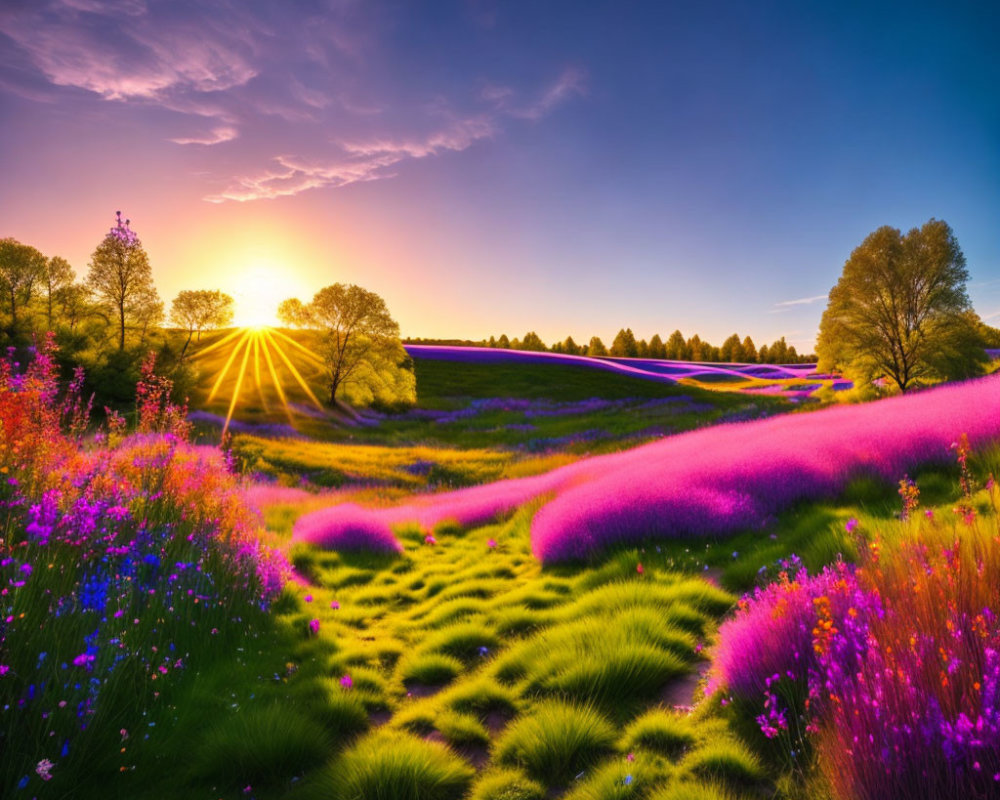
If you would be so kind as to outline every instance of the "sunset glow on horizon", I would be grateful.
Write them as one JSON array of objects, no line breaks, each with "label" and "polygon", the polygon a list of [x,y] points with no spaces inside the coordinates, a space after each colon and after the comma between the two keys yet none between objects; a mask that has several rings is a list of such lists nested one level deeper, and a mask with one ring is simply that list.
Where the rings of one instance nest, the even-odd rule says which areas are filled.
[{"label": "sunset glow on horizon", "polygon": [[288,9],[261,2],[180,4],[159,0],[46,0],[0,9],[0,121],[3,125],[0,233],[68,259],[79,277],[119,208],[130,218],[150,258],[157,289],[166,306],[181,289],[219,289],[233,296],[238,326],[273,325],[278,302],[339,282],[357,284],[384,297],[404,336],[478,339],[536,331],[545,340],[610,338],[623,326],[646,338],[678,329],[718,342],[735,331],[764,343],[784,336],[803,353],[811,350],[826,297],[851,251],[869,231],[886,224],[906,230],[936,216],[952,225],[968,261],[970,299],[985,322],[1000,324],[1000,244],[994,230],[1000,211],[1000,121],[993,112],[1000,65],[991,55],[998,10],[885,2],[828,8],[785,2],[764,8],[727,1],[696,6],[499,2],[480,0],[395,5],[311,0]]}]

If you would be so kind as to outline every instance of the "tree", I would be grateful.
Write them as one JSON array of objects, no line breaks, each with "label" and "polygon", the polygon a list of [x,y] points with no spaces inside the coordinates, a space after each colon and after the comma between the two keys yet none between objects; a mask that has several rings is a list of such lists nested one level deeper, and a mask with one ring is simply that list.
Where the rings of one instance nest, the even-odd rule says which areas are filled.
[{"label": "tree", "polygon": [[45,257],[35,248],[21,243],[12,238],[0,239],[0,291],[12,322],[10,327],[12,334],[18,326],[18,308],[24,308],[31,300],[35,284],[43,272],[45,265]]},{"label": "tree", "polygon": [[744,338],[741,346],[742,350],[742,360],[747,363],[753,363],[757,361],[758,355],[756,347],[750,336]]},{"label": "tree", "polygon": [[59,256],[55,256],[45,260],[40,276],[41,286],[45,294],[47,325],[47,330],[54,330],[54,306],[62,297],[73,283],[75,274],[69,262]]},{"label": "tree", "polygon": [[704,360],[704,344],[698,334],[694,334],[685,344],[685,349],[688,360],[698,362]]},{"label": "tree", "polygon": [[650,339],[648,347],[648,357],[652,359],[662,359],[666,358],[666,351],[665,346],[659,334],[654,334],[652,338]]},{"label": "tree", "polygon": [[675,330],[669,337],[665,346],[666,358],[672,360],[686,360],[689,356],[686,341],[683,335],[679,330]]},{"label": "tree", "polygon": [[954,233],[946,223],[932,218],[920,228],[914,228],[904,235],[897,229],[885,225],[872,233],[851,253],[822,317],[817,346],[820,371],[839,369],[859,380],[868,381],[887,376],[902,391],[926,380],[971,376],[980,373],[985,360],[978,323],[965,289],[968,276],[965,259]]},{"label": "tree", "polygon": [[130,227],[130,220],[122,220],[120,210],[116,214],[116,224],[105,236],[92,255],[87,278],[87,286],[98,298],[111,306],[118,319],[119,341],[119,351],[125,351],[126,322],[136,306],[147,307],[150,290],[154,292],[151,270],[147,256],[138,237]]},{"label": "tree", "polygon": [[146,338],[149,328],[159,326],[164,318],[164,305],[155,288],[151,283],[138,293],[129,306],[129,316],[139,330],[141,343],[145,343]]},{"label": "tree", "polygon": [[736,363],[744,362],[744,351],[738,334],[734,333],[724,341],[720,349],[720,360],[725,362]]},{"label": "tree", "polygon": [[568,336],[562,344],[562,348],[563,352],[572,355],[577,355],[581,354],[581,346],[576,344],[572,336]]},{"label": "tree", "polygon": [[279,316],[283,309],[301,324],[317,332],[320,342],[320,350],[327,369],[330,404],[337,405],[337,390],[356,375],[367,361],[380,358],[400,348],[399,327],[390,315],[384,300],[377,294],[357,286],[337,283],[319,290],[309,304],[286,301],[279,306]]},{"label": "tree", "polygon": [[546,346],[535,331],[528,331],[520,343],[520,349],[528,351],[538,351],[543,352],[547,350]]},{"label": "tree", "polygon": [[611,355],[617,357],[635,357],[639,354],[636,340],[632,330],[629,328],[620,330],[613,341],[610,351]]},{"label": "tree", "polygon": [[497,341],[497,347],[500,349],[510,349],[510,342],[506,334],[502,334]]},{"label": "tree", "polygon": [[592,337],[586,350],[586,355],[593,357],[598,357],[607,356],[608,352],[606,347],[600,338],[596,336]]},{"label": "tree", "polygon": [[224,327],[233,320],[233,297],[218,290],[183,290],[173,299],[170,313],[173,323],[189,332],[181,352],[182,357],[196,331],[199,342],[202,330]]}]

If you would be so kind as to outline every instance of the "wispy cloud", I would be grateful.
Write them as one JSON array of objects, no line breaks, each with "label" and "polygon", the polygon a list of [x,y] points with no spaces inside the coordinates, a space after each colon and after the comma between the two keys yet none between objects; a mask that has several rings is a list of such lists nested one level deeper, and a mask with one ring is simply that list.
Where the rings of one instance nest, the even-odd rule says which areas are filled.
[{"label": "wispy cloud", "polygon": [[820,295],[777,302],[769,309],[767,313],[772,314],[778,314],[787,312],[798,306],[810,305],[828,298],[827,294]]},{"label": "wispy cloud", "polygon": [[[563,67],[535,85],[492,83],[485,88],[474,74],[451,83],[427,85],[418,75],[387,81],[381,69],[368,65],[368,57],[381,41],[372,31],[384,29],[384,11],[368,4],[330,0],[307,1],[297,13],[287,13],[280,5],[235,0],[191,6],[171,0],[38,0],[0,6],[0,34],[13,44],[0,60],[0,91],[7,87],[27,98],[76,104],[90,113],[148,115],[157,137],[178,145],[210,147],[227,143],[226,174],[212,177],[216,187],[204,199],[213,203],[283,197],[314,189],[393,177],[395,164],[462,151],[497,136],[518,120],[539,121],[567,102],[586,93],[586,72],[578,66]],[[495,14],[493,1],[470,0],[470,9]]]},{"label": "wispy cloud", "polygon": [[776,308],[781,308],[802,305],[808,305],[828,298],[828,294],[814,296],[784,301],[782,301],[774,304]]},{"label": "wispy cloud", "polygon": [[514,118],[533,120],[540,120],[562,103],[576,96],[584,96],[586,92],[586,72],[578,67],[566,67],[559,76],[535,97],[529,100],[522,99],[516,90],[509,86],[489,84],[482,89],[481,94],[483,99],[493,104],[500,111]]},{"label": "wispy cloud", "polygon": [[211,130],[206,136],[198,137],[187,137],[171,138],[170,141],[182,145],[188,145],[192,144],[209,146],[231,141],[237,138],[239,134],[236,128],[230,127],[218,127]]},{"label": "wispy cloud", "polygon": [[205,200],[215,203],[230,201],[244,202],[261,199],[271,199],[294,195],[312,189],[328,187],[336,188],[359,182],[393,177],[388,169],[405,160],[426,158],[443,152],[464,150],[477,141],[492,136],[495,130],[489,120],[483,117],[455,121],[447,128],[432,133],[421,139],[412,138],[404,140],[380,139],[342,143],[339,157],[323,160],[310,160],[288,155],[277,156],[273,161],[276,166],[235,180],[223,191],[207,196]]}]

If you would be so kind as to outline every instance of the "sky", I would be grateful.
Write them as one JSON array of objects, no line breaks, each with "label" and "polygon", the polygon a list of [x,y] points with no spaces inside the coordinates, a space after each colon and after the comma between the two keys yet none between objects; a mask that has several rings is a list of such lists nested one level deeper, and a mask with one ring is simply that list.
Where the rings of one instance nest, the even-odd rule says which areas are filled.
[{"label": "sky", "polygon": [[553,0],[229,0],[2,0],[0,18],[0,233],[68,259],[80,276],[118,209],[129,218],[149,255],[159,293],[167,303],[182,289],[219,288],[236,297],[238,321],[257,322],[287,296],[304,298],[334,282],[355,283],[383,295],[404,336],[477,338],[535,330],[545,340],[610,338],[630,326],[639,338],[681,330],[719,344],[733,331],[767,343],[783,335],[800,350],[811,350],[826,299],[852,249],[881,224],[908,230],[934,217],[950,223],[968,260],[970,298],[983,319],[1000,326],[1000,70],[1000,6],[985,2],[668,2]]}]

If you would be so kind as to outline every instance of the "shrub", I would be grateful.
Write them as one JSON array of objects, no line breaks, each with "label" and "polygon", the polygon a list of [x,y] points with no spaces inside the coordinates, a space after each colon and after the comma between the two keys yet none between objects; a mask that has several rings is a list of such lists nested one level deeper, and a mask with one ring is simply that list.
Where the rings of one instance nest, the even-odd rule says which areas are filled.
[{"label": "shrub", "polygon": [[332,743],[322,726],[300,712],[280,705],[271,705],[258,708],[249,707],[228,715],[207,732],[193,754],[192,775],[204,781],[221,782],[229,786],[239,786],[285,782],[325,759]]},{"label": "shrub", "polygon": [[436,743],[423,741],[403,732],[377,732],[364,738],[332,762],[316,783],[330,800],[457,800],[463,797],[474,775],[473,769],[443,746]]},{"label": "shrub", "polygon": [[548,701],[540,704],[529,714],[514,721],[495,744],[495,754],[497,761],[502,764],[522,767],[534,777],[549,784],[567,781],[581,770],[586,768],[611,749],[616,738],[614,729],[604,717],[591,707],[571,705],[556,701]]},{"label": "shrub", "polygon": [[469,800],[544,800],[546,796],[545,788],[540,784],[532,780],[520,770],[499,768],[492,770],[481,777],[474,787]]}]

